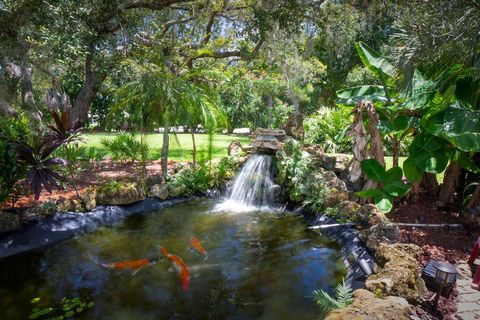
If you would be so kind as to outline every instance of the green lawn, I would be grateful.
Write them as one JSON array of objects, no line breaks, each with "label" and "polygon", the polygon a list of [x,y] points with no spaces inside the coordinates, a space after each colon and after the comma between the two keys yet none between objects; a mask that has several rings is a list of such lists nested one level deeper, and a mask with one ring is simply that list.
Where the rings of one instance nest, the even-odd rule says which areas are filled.
[{"label": "green lawn", "polygon": [[[171,160],[184,161],[192,161],[192,142],[191,135],[179,133],[175,135],[170,134],[170,146],[169,157]],[[212,149],[212,158],[218,158],[227,156],[227,148],[231,141],[236,140],[240,141],[244,146],[250,144],[250,137],[223,135],[218,134],[213,136]],[[152,160],[156,160],[160,158],[161,147],[162,147],[163,134],[158,133],[156,134],[148,134],[147,139],[150,149],[149,158]],[[115,133],[87,133],[83,135],[88,147],[96,147],[101,148],[103,147],[100,142],[103,138],[112,139],[115,135]],[[208,148],[208,134],[196,134],[195,137],[197,148],[197,159],[199,159],[203,156],[205,156]]]}]

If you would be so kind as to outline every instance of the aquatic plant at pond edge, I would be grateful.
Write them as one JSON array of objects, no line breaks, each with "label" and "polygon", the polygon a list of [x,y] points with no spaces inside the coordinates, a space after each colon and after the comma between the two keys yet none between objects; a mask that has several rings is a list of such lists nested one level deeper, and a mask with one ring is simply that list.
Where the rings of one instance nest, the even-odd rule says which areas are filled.
[{"label": "aquatic plant at pond edge", "polygon": [[[77,314],[79,314],[93,307],[95,303],[92,301],[84,301],[79,297],[68,298],[64,297],[59,302],[52,306],[48,306],[40,308],[36,306],[32,311],[28,319],[39,319],[60,320],[74,317]],[[29,301],[33,304],[37,304],[41,302],[41,297],[37,297]]]},{"label": "aquatic plant at pond edge", "polygon": [[324,290],[315,290],[313,293],[313,299],[316,304],[320,307],[322,315],[325,315],[329,312],[336,309],[341,309],[346,307],[353,302],[353,292],[350,286],[346,284],[344,278],[342,282],[338,284],[335,291],[335,297],[333,297]]}]

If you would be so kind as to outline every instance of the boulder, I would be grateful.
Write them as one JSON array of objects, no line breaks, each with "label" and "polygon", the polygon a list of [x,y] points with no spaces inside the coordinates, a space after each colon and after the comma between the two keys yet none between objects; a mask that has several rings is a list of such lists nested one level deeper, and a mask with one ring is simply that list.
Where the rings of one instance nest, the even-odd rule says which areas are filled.
[{"label": "boulder", "polygon": [[323,180],[325,180],[325,186],[330,189],[335,189],[341,191],[348,191],[345,182],[339,179],[336,174],[332,171],[328,171],[323,169],[319,169],[322,175]]},{"label": "boulder", "polygon": [[0,211],[0,233],[3,232],[7,232],[17,230],[21,228],[22,226],[19,216],[16,214],[8,212]]},{"label": "boulder", "polygon": [[390,244],[397,243],[400,236],[400,232],[399,228],[395,224],[387,222],[383,222],[377,224],[362,232],[361,236],[362,240],[366,243],[366,245],[370,250],[375,252],[381,243]]},{"label": "boulder", "polygon": [[365,286],[369,291],[386,295],[394,295],[402,297],[411,303],[417,304],[422,302],[425,294],[427,290],[425,284],[418,271],[419,267],[418,259],[421,253],[423,252],[421,248],[413,244],[382,244],[377,247],[375,258],[376,266],[376,273],[368,277]]},{"label": "boulder", "polygon": [[388,296],[384,298],[377,298],[372,292],[362,289],[358,289],[353,292],[354,300],[347,308],[332,311],[326,316],[325,320],[406,320],[410,320],[411,307],[407,301],[404,298],[392,296]]},{"label": "boulder", "polygon": [[164,200],[168,198],[169,196],[168,186],[165,184],[156,184],[151,187],[150,188],[148,194],[149,197],[156,197],[162,200]]},{"label": "boulder", "polygon": [[332,156],[328,156],[324,157],[322,167],[326,169],[327,170],[332,171],[339,175],[346,171],[351,161],[347,155],[343,155],[339,154],[339,155]]},{"label": "boulder", "polygon": [[74,212],[89,211],[93,210],[96,206],[96,189],[92,187],[86,189],[80,193],[81,200],[74,198],[70,199],[66,199],[62,198],[57,201],[56,206],[57,211],[62,212]]},{"label": "boulder", "polygon": [[230,143],[227,150],[228,154],[228,156],[239,156],[242,154],[243,150],[242,146],[240,142],[235,140]]},{"label": "boulder", "polygon": [[387,222],[388,220],[385,215],[385,214],[380,211],[374,204],[365,204],[361,206],[362,207],[358,210],[357,215],[359,216],[359,220],[371,227],[372,226],[381,223]]},{"label": "boulder", "polygon": [[25,217],[27,220],[47,217],[53,214],[57,211],[57,206],[55,202],[51,201],[46,201],[46,202],[36,205],[33,206],[28,208],[25,213]]},{"label": "boulder", "polygon": [[144,188],[140,184],[134,183],[120,183],[120,186],[117,188],[111,188],[103,186],[97,189],[96,203],[100,205],[124,205],[133,203],[138,202],[144,200],[146,196]]},{"label": "boulder", "polygon": [[285,131],[286,135],[290,136],[297,140],[302,140],[304,136],[303,117],[303,115],[299,113],[295,113],[290,114],[290,115],[285,122],[281,127],[281,129]]},{"label": "boulder", "polygon": [[328,207],[332,207],[338,204],[343,201],[348,200],[348,193],[344,191],[339,191],[335,189],[331,189],[327,196],[326,195],[325,204]]},{"label": "boulder", "polygon": [[358,203],[347,200],[344,200],[337,204],[336,208],[339,215],[345,218],[350,221],[354,222],[358,222],[356,214],[359,209],[360,209],[360,205]]}]

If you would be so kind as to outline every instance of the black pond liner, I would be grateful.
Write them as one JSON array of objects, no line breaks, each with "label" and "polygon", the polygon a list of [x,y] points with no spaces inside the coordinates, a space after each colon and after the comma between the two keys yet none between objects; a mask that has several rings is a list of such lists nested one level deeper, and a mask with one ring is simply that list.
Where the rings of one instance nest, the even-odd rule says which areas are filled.
[{"label": "black pond liner", "polygon": [[100,227],[112,227],[118,225],[127,217],[136,214],[145,214],[151,211],[160,209],[174,205],[184,201],[193,199],[193,197],[187,198],[178,197],[162,201],[157,198],[146,198],[145,200],[132,204],[120,206],[98,206],[93,210],[88,212],[72,213],[56,213],[49,217],[40,220],[36,223],[25,227],[21,230],[0,234],[0,259],[44,247],[71,238],[76,235],[81,233],[93,231]]},{"label": "black pond liner", "polygon": [[344,224],[345,225],[340,224],[335,220],[325,215],[321,216],[312,216],[312,214],[302,213],[310,226],[317,226],[339,224],[336,226],[315,230],[320,232],[325,235],[330,237],[340,245],[341,245],[341,256],[348,270],[346,282],[353,290],[363,288],[365,287],[365,282],[368,275],[364,270],[366,264],[372,271],[374,266],[374,257],[367,248],[360,240],[358,231],[350,225]]}]

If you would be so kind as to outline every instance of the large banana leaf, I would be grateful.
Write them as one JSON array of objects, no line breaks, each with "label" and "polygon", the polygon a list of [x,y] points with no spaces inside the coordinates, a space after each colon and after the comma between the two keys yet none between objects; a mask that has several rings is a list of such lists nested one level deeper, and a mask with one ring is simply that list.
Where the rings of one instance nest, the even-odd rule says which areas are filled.
[{"label": "large banana leaf", "polygon": [[399,107],[401,108],[413,110],[420,109],[426,106],[433,100],[438,89],[437,84],[433,81],[427,78],[417,70],[415,70],[412,80],[412,84],[410,90],[401,94],[405,100]]},{"label": "large banana leaf", "polygon": [[386,76],[392,78],[396,78],[398,74],[398,70],[389,62],[386,59],[373,49],[364,43],[359,41],[356,45],[357,51],[360,58],[367,68],[374,73],[379,76]]},{"label": "large banana leaf", "polygon": [[425,128],[428,132],[434,135],[445,139],[456,146],[459,149],[466,152],[480,152],[480,110],[470,110],[464,103],[457,101],[450,105],[443,111],[435,115],[426,121]]},{"label": "large banana leaf", "polygon": [[338,95],[337,103],[348,105],[353,105],[360,101],[364,100],[375,101],[379,101],[383,102],[387,101],[385,90],[383,86],[375,85],[365,85],[363,86],[352,87],[337,91],[337,97]]}]

